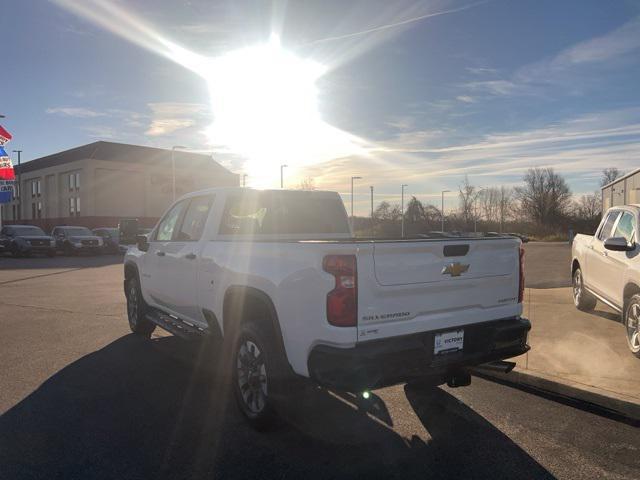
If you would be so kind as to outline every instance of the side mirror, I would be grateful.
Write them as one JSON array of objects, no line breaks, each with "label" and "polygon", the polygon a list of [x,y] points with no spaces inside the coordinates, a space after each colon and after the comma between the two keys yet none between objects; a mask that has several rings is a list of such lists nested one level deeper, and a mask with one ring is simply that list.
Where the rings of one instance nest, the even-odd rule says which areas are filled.
[{"label": "side mirror", "polygon": [[630,251],[635,249],[635,243],[629,244],[624,237],[611,237],[605,240],[604,245],[605,249],[613,251]]},{"label": "side mirror", "polygon": [[147,235],[137,235],[136,238],[137,247],[140,251],[144,251],[144,252],[148,251],[149,247],[149,243],[148,240]]}]

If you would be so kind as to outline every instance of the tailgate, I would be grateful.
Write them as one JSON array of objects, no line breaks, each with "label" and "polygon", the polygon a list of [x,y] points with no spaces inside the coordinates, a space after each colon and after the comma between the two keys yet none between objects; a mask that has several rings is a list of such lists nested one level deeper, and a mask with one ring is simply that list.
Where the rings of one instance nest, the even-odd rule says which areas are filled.
[{"label": "tailgate", "polygon": [[388,242],[375,243],[372,252],[372,262],[358,262],[368,270],[359,272],[359,340],[364,340],[448,328],[454,326],[499,319],[520,314],[522,308],[518,303],[519,261],[519,240],[514,238],[493,238],[489,239],[470,239]]}]

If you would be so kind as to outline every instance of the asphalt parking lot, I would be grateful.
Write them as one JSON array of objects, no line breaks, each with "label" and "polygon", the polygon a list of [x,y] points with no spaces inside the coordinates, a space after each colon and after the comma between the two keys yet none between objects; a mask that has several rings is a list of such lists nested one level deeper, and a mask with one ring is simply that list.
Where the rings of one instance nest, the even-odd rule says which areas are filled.
[{"label": "asphalt parking lot", "polygon": [[[311,387],[302,389],[289,406],[287,417],[275,432],[260,435],[246,427],[229,396],[224,377],[218,374],[209,355],[170,336],[158,335],[148,341],[129,334],[122,291],[122,267],[118,256],[0,259],[0,365],[0,478],[297,478],[392,477],[415,478],[638,478],[640,434],[637,426],[594,413],[584,408],[476,378],[470,387],[459,389],[440,388],[421,391],[399,386],[376,391],[368,403],[359,402],[351,395]],[[530,265],[541,251],[546,262],[549,251],[527,246]],[[532,266],[527,269],[529,282],[538,281]]]}]

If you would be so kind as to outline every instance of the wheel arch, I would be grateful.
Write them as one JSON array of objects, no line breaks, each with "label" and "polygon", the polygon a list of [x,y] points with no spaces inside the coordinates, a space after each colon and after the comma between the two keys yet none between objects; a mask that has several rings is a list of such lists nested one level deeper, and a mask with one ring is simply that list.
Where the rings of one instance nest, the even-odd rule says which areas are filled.
[{"label": "wheel arch", "polygon": [[276,309],[270,296],[260,289],[254,287],[235,285],[237,286],[229,286],[225,292],[223,304],[223,315],[222,324],[224,337],[231,335],[235,328],[243,322],[247,320],[249,315],[258,311],[268,314],[266,320],[273,332],[277,343],[276,347],[280,350],[287,360],[287,364],[291,369],[286,352],[283,336]]},{"label": "wheel arch", "polygon": [[572,278],[576,270],[581,267],[579,260],[576,258],[575,258],[572,260],[571,271]]},{"label": "wheel arch", "polygon": [[621,317],[623,318],[626,310],[626,306],[629,299],[634,295],[640,293],[640,287],[636,282],[629,281],[625,286],[623,292],[623,309]]},{"label": "wheel arch", "polygon": [[127,282],[132,278],[137,277],[140,282],[139,270],[137,266],[134,262],[128,261],[124,265],[124,280],[123,285],[126,296],[127,292]]}]

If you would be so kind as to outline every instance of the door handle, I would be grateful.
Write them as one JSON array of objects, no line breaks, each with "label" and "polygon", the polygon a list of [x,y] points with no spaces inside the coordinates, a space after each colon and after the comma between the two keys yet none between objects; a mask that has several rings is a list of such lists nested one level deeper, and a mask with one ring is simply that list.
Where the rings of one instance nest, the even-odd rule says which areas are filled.
[{"label": "door handle", "polygon": [[185,255],[184,258],[191,260],[192,260],[196,258],[196,254],[194,253],[189,253]]},{"label": "door handle", "polygon": [[157,251],[156,254],[158,256],[165,256],[165,252],[163,251]]}]

